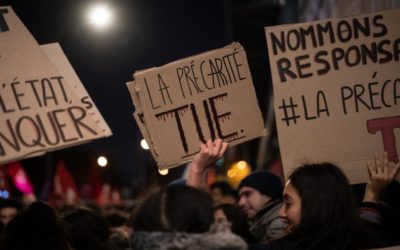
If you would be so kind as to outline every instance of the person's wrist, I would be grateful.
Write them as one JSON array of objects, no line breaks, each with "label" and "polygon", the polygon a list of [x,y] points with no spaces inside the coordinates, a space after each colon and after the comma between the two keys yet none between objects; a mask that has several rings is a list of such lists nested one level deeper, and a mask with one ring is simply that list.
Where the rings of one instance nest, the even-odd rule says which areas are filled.
[{"label": "person's wrist", "polygon": [[201,175],[204,171],[204,169],[202,169],[199,165],[199,164],[191,162],[193,163],[190,165],[190,169],[192,173]]},{"label": "person's wrist", "polygon": [[366,190],[366,192],[364,198],[364,202],[370,202],[377,203],[378,201],[378,194],[377,196],[375,192],[370,190]]}]

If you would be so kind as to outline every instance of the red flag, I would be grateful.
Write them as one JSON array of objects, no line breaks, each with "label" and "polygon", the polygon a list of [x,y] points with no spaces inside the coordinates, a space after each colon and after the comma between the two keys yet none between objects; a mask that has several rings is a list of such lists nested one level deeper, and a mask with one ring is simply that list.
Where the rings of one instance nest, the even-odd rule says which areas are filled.
[{"label": "red flag", "polygon": [[11,178],[13,182],[13,183],[18,190],[24,194],[32,194],[34,193],[34,189],[32,184],[22,166],[20,162],[16,161],[17,162],[12,162],[7,164],[6,166],[6,170],[8,174]]},{"label": "red flag", "polygon": [[77,186],[72,176],[66,167],[64,161],[60,160],[57,164],[56,171],[54,178],[53,198],[60,203],[65,204],[69,204],[69,205],[77,203],[79,199],[78,190]]}]

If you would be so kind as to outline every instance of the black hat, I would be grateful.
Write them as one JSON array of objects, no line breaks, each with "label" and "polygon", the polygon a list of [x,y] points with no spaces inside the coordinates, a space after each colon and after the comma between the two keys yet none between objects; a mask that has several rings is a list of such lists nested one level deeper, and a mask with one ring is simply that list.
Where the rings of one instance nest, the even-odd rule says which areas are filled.
[{"label": "black hat", "polygon": [[257,171],[252,173],[243,179],[240,183],[238,188],[239,192],[241,188],[245,186],[253,188],[260,192],[260,193],[265,195],[271,197],[272,200],[274,200],[282,197],[283,192],[283,188],[282,183],[279,177],[267,171]]}]

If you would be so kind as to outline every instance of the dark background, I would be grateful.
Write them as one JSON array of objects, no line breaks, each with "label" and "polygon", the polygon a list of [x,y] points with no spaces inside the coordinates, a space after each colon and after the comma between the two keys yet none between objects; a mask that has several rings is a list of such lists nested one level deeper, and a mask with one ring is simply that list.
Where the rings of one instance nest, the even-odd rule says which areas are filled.
[{"label": "dark background", "polygon": [[[101,154],[109,158],[109,168],[98,170],[103,179],[119,187],[142,187],[152,182],[164,184],[182,175],[183,167],[173,169],[168,176],[160,176],[150,153],[140,147],[141,136],[132,115],[134,108],[125,83],[132,80],[134,71],[166,64],[172,61],[210,50],[222,47],[234,41],[240,42],[246,51],[260,107],[266,119],[272,90],[264,31],[264,27],[290,21],[295,16],[290,14],[295,8],[294,1],[286,1],[284,6],[275,1],[238,1],[216,0],[186,1],[182,0],[154,1],[149,0],[135,1],[122,0],[106,1],[113,10],[116,20],[112,28],[101,31],[93,29],[85,20],[87,7],[97,1],[50,0],[25,1],[21,0],[1,1],[2,6],[10,5],[35,38],[39,44],[58,42],[112,131],[113,136],[91,142],[86,144],[49,153],[43,156],[22,160],[23,165],[36,187],[37,193],[42,190],[46,179],[51,178],[54,171],[54,166],[58,159],[63,159],[79,185],[91,178],[96,159]],[[254,169],[260,140],[254,140],[237,146],[234,150],[238,157],[249,162]],[[263,168],[267,168],[269,163],[278,156],[276,136],[273,128],[268,145],[267,160]]]}]

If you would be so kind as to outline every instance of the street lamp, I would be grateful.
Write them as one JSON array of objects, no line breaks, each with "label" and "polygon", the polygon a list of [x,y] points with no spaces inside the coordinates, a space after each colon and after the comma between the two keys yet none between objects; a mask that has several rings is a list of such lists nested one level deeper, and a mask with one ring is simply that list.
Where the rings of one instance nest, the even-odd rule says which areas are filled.
[{"label": "street lamp", "polygon": [[88,12],[88,17],[89,23],[95,27],[95,28],[102,29],[108,27],[112,22],[112,11],[110,7],[104,4],[98,4],[91,7]]},{"label": "street lamp", "polygon": [[107,158],[103,156],[99,156],[97,160],[98,165],[103,168],[107,166],[108,162]]}]

